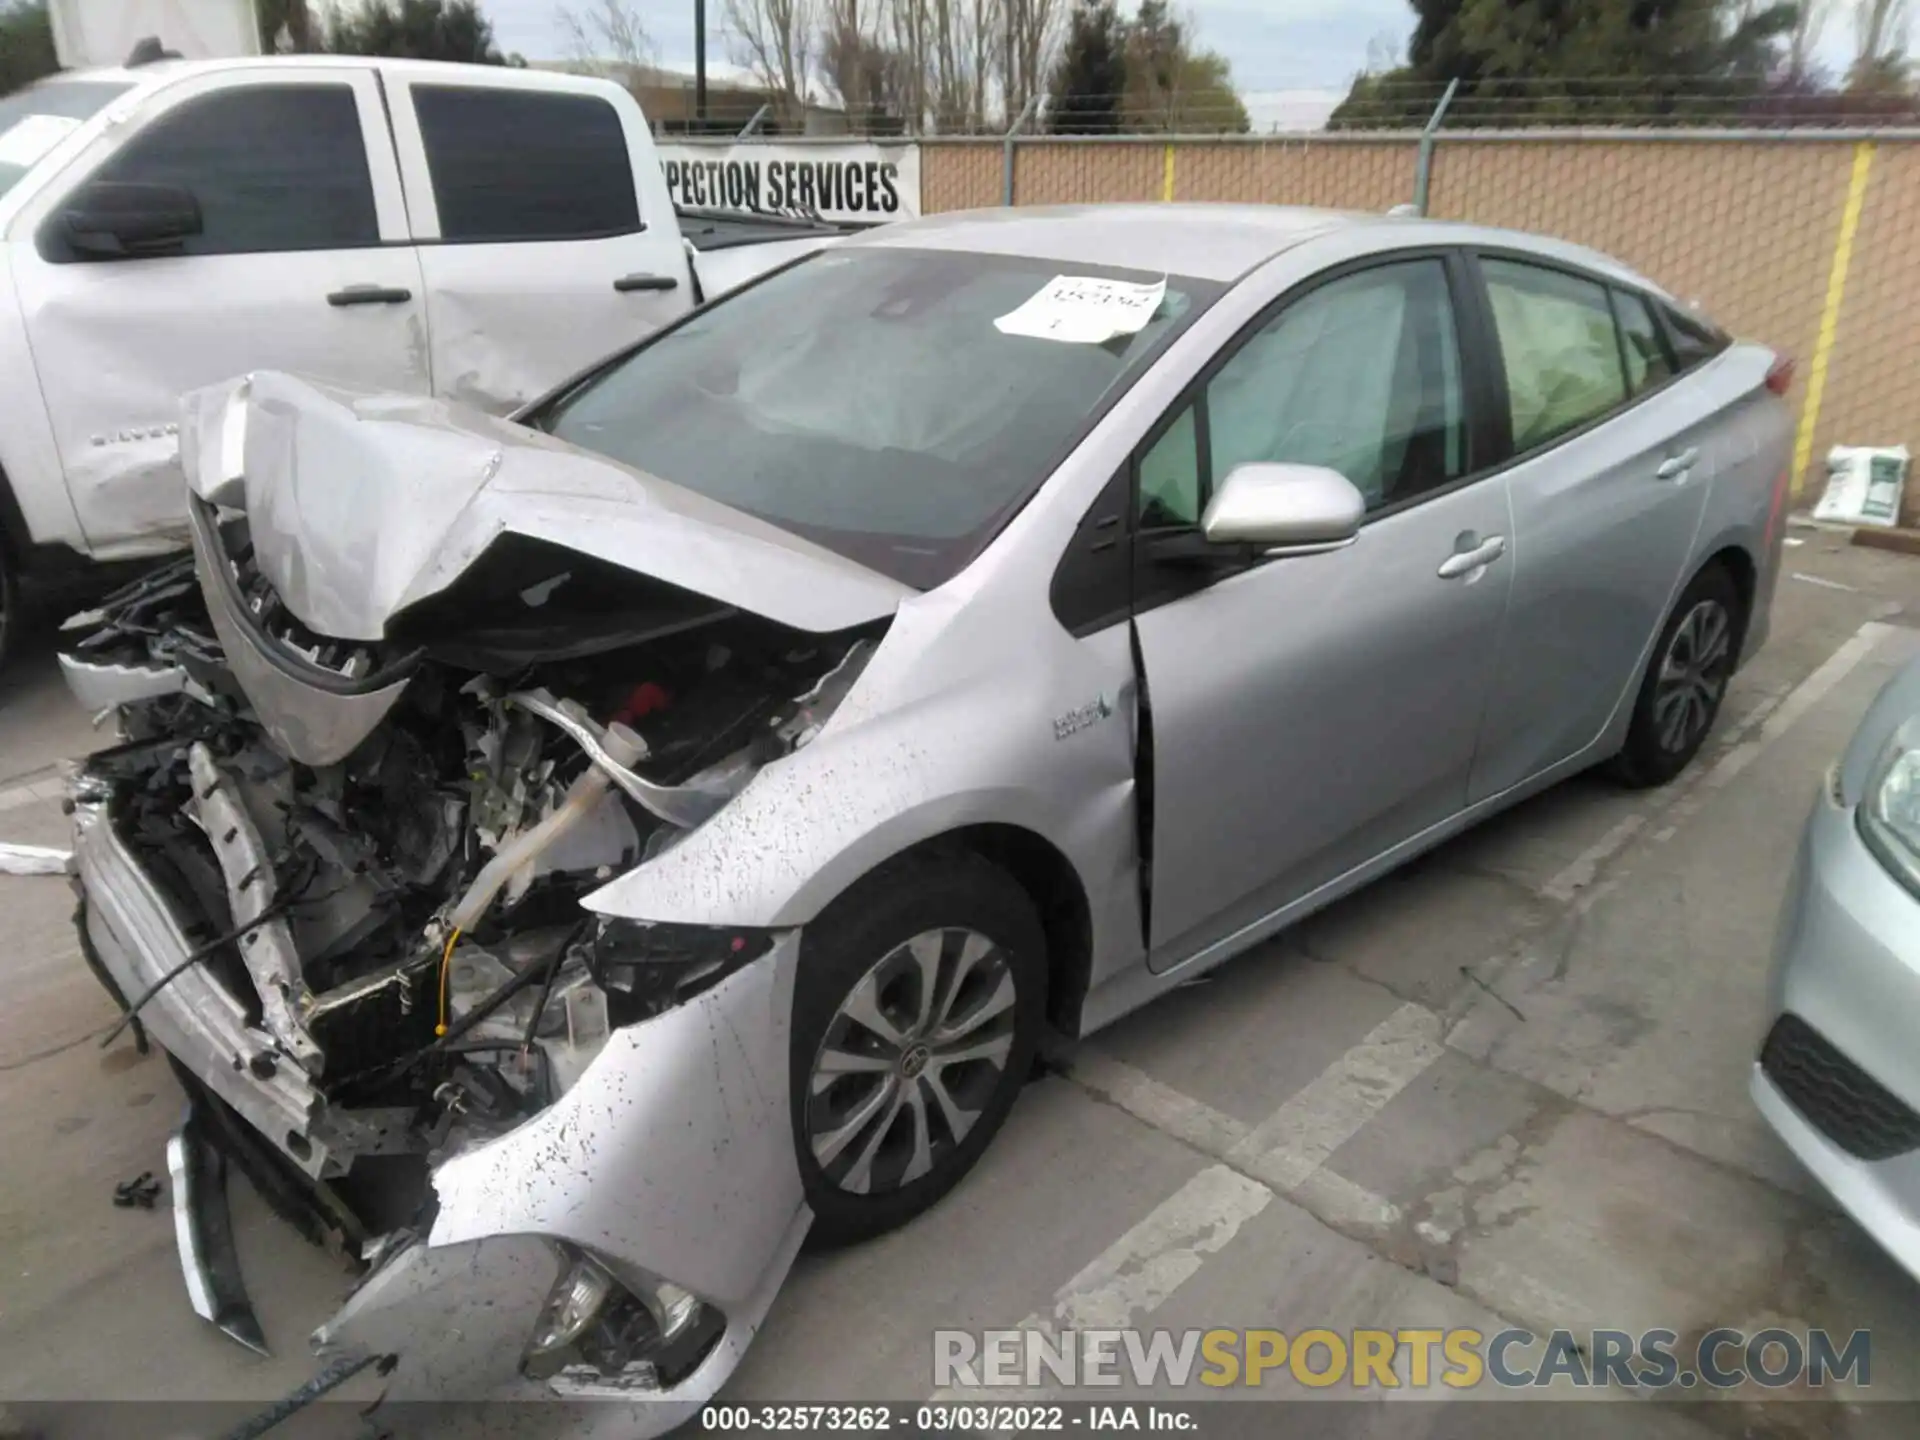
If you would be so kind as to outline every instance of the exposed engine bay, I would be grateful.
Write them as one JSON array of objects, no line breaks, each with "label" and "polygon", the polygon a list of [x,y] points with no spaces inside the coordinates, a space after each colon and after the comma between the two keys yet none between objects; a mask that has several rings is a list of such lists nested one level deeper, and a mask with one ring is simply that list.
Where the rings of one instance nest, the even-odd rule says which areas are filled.
[{"label": "exposed engine bay", "polygon": [[[575,1082],[613,1030],[673,1007],[766,951],[764,937],[620,920],[583,909],[581,898],[667,847],[726,804],[762,766],[807,743],[873,653],[876,627],[824,637],[801,632],[543,542],[505,536],[453,587],[398,617],[379,642],[329,640],[306,629],[254,566],[245,523],[196,505],[198,558],[164,566],[70,622],[62,661],[76,690],[117,710],[123,743],[93,755],[73,785],[80,810],[105,825],[150,879],[192,950],[142,994],[125,994],[95,956],[92,963],[135,1027],[154,996],[198,968],[237,1004],[247,1045],[224,1060],[285,1102],[284,1113],[236,1112],[174,1055],[184,1085],[215,1113],[221,1147],[306,1235],[365,1262],[431,1224],[433,1166],[540,1113]],[[301,679],[304,720],[228,660],[239,624],[250,656],[267,656]],[[619,1373],[625,1354],[611,1341],[604,1373]]]}]

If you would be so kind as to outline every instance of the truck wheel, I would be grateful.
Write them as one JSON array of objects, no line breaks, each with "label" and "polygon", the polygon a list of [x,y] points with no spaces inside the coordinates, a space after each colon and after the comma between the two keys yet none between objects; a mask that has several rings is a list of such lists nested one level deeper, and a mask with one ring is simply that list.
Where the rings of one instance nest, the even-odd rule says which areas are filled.
[{"label": "truck wheel", "polygon": [[1009,1112],[1031,1068],[1044,1020],[1047,973],[1044,931],[1029,897],[1009,875],[975,855],[911,857],[867,878],[804,932],[793,1012],[792,1101],[797,1160],[815,1221],[810,1239],[817,1244],[841,1244],[890,1231],[930,1207],[972,1168]]},{"label": "truck wheel", "polygon": [[16,566],[9,546],[4,537],[0,535],[0,673],[5,670],[19,621],[19,599]]}]

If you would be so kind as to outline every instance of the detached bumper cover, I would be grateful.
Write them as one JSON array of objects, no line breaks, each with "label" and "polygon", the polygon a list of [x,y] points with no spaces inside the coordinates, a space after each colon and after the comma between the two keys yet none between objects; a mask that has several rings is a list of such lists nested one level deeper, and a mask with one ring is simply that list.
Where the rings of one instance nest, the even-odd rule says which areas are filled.
[{"label": "detached bumper cover", "polygon": [[[790,931],[764,956],[676,1010],[614,1032],[575,1084],[548,1109],[513,1131],[444,1162],[433,1174],[437,1208],[429,1235],[395,1250],[313,1338],[323,1353],[395,1355],[386,1393],[395,1400],[565,1399],[607,1402],[607,1422],[622,1436],[661,1433],[693,1414],[730,1375],[764,1317],[810,1224],[793,1148],[789,1093],[789,1023],[800,936]],[[705,1359],[670,1392],[645,1391],[571,1370],[542,1383],[522,1378],[518,1365],[561,1264],[553,1240],[591,1252],[617,1274],[639,1272],[687,1289],[725,1316],[727,1329]],[[275,1048],[222,986],[198,965],[183,970],[141,1012],[154,1039],[306,1173],[328,1174],[330,1118],[325,1100],[294,1064],[251,1066],[248,1060]],[[129,998],[144,992],[191,949],[164,897],[113,828],[105,798],[76,795],[75,864],[86,891],[89,936],[114,984]]]},{"label": "detached bumper cover", "polygon": [[[1920,1281],[1920,1147],[1901,1148],[1905,1126],[1887,1124],[1888,1116],[1920,1110],[1920,1048],[1912,1040],[1920,1025],[1920,902],[1891,877],[1857,836],[1853,813],[1824,794],[1816,803],[1801,843],[1780,924],[1774,966],[1769,1025],[1818,1035],[1825,1073],[1809,1078],[1773,1059],[1778,1081],[1761,1062],[1754,1065],[1749,1089],[1762,1114],[1806,1168],[1850,1215],[1910,1273]],[[1795,1105],[1788,1091],[1802,1091],[1805,1105]]]}]

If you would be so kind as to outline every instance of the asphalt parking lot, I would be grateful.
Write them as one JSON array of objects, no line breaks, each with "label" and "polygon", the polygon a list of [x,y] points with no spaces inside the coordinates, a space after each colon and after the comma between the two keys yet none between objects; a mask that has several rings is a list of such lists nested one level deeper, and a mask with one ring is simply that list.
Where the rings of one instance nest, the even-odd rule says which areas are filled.
[{"label": "asphalt parking lot", "polygon": [[[1070,1068],[1034,1082],[979,1170],[933,1213],[881,1242],[801,1260],[727,1396],[728,1400],[924,1399],[934,1390],[932,1331],[1016,1326],[1582,1328],[1822,1327],[1873,1332],[1872,1387],[1851,1400],[1920,1399],[1920,1292],[1800,1176],[1747,1101],[1775,913],[1809,797],[1878,686],[1920,643],[1920,561],[1851,547],[1829,533],[1797,528],[1786,556],[1770,646],[1737,678],[1708,751],[1670,788],[1633,794],[1586,776],[1535,799],[1093,1039]],[[0,877],[0,1154],[0,1403],[73,1398],[271,1399],[312,1374],[304,1339],[351,1283],[343,1264],[297,1241],[235,1182],[242,1257],[273,1357],[250,1356],[197,1320],[185,1304],[167,1211],[114,1208],[113,1186],[143,1171],[159,1172],[180,1096],[161,1056],[95,1045],[114,1010],[84,968],[71,933],[72,897],[59,880]],[[93,742],[88,720],[66,699],[44,642],[0,683],[0,839],[63,844],[57,765]],[[1760,1417],[1709,1404],[1649,1416],[1646,1434],[1878,1434],[1875,1404],[1777,1407]],[[1376,1415],[1365,1434],[1424,1433],[1424,1412],[1391,1433]]]}]

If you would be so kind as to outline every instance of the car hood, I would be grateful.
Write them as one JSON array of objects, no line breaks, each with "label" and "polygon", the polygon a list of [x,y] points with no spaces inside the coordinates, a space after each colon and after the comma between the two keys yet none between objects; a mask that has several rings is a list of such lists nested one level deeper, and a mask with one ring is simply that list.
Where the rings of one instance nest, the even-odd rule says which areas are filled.
[{"label": "car hood", "polygon": [[799,630],[828,634],[888,617],[912,591],[878,573],[746,513],[539,432],[446,402],[426,398],[364,394],[275,372],[257,372],[241,380],[193,392],[184,399],[180,454],[190,490],[214,506],[245,513],[257,565],[290,611],[319,635],[364,642],[386,640],[391,617],[450,586],[502,536],[515,535],[556,545]]}]

